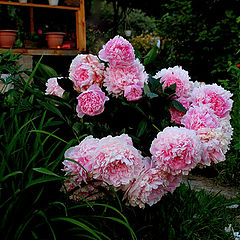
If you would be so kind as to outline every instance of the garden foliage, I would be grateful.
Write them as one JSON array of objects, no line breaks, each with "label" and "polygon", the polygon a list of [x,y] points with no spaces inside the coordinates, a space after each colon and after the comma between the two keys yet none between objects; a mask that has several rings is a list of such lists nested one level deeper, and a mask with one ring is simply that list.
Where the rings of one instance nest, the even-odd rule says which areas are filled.
[{"label": "garden foliage", "polygon": [[[158,140],[165,135],[171,139],[170,129],[182,140],[181,134],[185,137],[193,135],[192,142],[193,146],[201,141],[193,129],[186,129],[191,135],[186,134],[182,130],[179,136],[176,131],[179,127],[166,127],[175,125],[170,119],[182,119],[189,107],[180,98],[181,94],[185,95],[191,82],[186,71],[178,67],[166,69],[158,72],[155,77],[146,78],[143,65],[129,54],[126,61],[133,61],[140,74],[140,81],[136,81],[137,86],[131,87],[132,80],[128,84],[110,81],[110,72],[117,73],[107,62],[101,65],[95,62],[96,57],[87,55],[77,57],[70,68],[75,72],[70,78],[56,77],[56,71],[38,62],[27,83],[24,82],[18,68],[13,65],[19,57],[8,52],[2,55],[4,73],[11,71],[15,74],[9,77],[6,84],[12,82],[15,87],[1,95],[1,147],[0,152],[2,160],[0,179],[1,188],[0,197],[0,212],[3,217],[0,226],[1,239],[37,239],[41,238],[58,239],[65,237],[73,239],[144,239],[142,238],[155,239],[160,235],[164,239],[197,239],[205,237],[215,239],[228,239],[228,235],[223,230],[232,214],[226,214],[225,207],[234,201],[227,201],[222,198],[208,196],[203,193],[196,193],[182,185],[172,195],[164,192],[166,183],[171,193],[179,183],[170,186],[174,177],[178,180],[178,172],[187,172],[199,162],[199,149],[195,147],[189,155],[190,165],[180,165],[177,172],[174,166],[164,164],[155,149],[167,147],[165,144],[159,145]],[[107,168],[101,163],[94,176],[86,164],[93,152],[117,161],[121,158],[123,170],[125,164],[138,158],[140,164],[132,167],[135,173],[127,179],[131,185],[127,186],[123,177],[118,178],[120,184],[104,171],[99,171]],[[146,177],[155,182],[159,192],[152,198],[154,206],[148,207],[150,198],[143,199],[144,194],[137,195],[141,189],[150,189]],[[231,101],[227,93],[225,107],[217,109],[218,118],[210,111],[210,129],[212,121],[217,121],[230,110]],[[150,158],[144,158],[145,162],[142,166],[142,156],[150,156],[151,152],[154,156],[153,163],[160,167],[165,166],[172,178],[165,179],[166,174],[151,166]],[[111,53],[106,54],[106,47],[99,56],[119,69],[119,63],[110,58]],[[167,77],[173,73],[183,81],[184,87],[172,78]],[[63,167],[65,171],[76,169],[77,174],[64,176]],[[118,155],[109,155],[109,143]],[[107,68],[109,81],[102,86]],[[75,79],[81,72],[87,81]],[[228,92],[214,85],[212,88],[223,93]],[[122,206],[122,198],[125,198],[130,206]],[[146,206],[146,211],[131,206]],[[160,133],[150,149],[150,145],[160,130]],[[195,86],[204,90],[209,85]],[[214,209],[221,209],[221,217]],[[100,157],[103,162],[107,163],[107,158]],[[102,78],[95,78],[96,71]],[[145,191],[147,198],[151,191]],[[168,111],[171,107],[175,115]],[[87,98],[78,98],[82,94]],[[94,102],[88,105],[88,99]],[[209,220],[207,226],[204,217]],[[86,179],[88,184],[80,181]],[[125,192],[124,186],[130,188]],[[78,151],[83,146],[84,151]],[[104,196],[103,200],[96,198]],[[142,173],[138,172],[143,166]],[[140,182],[142,188],[137,187]],[[112,172],[110,164],[108,169]],[[87,152],[85,147],[90,148]],[[124,74],[123,70],[119,73]]]}]

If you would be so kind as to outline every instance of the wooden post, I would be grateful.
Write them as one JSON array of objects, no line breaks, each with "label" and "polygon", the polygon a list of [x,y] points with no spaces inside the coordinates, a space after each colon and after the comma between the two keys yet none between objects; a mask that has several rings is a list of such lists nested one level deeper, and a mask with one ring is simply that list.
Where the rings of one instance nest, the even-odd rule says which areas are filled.
[{"label": "wooden post", "polygon": [[34,8],[30,7],[30,31],[32,35],[34,32],[34,16],[33,9]]},{"label": "wooden post", "polygon": [[[33,7],[31,7],[29,8],[30,14],[30,33],[33,34],[34,32],[34,18]],[[30,3],[32,3],[32,0],[29,0]]]},{"label": "wooden post", "polygon": [[79,10],[76,11],[76,32],[77,48],[80,52],[85,51],[86,51],[86,34],[85,17],[85,11],[84,0],[80,0],[80,6]]}]

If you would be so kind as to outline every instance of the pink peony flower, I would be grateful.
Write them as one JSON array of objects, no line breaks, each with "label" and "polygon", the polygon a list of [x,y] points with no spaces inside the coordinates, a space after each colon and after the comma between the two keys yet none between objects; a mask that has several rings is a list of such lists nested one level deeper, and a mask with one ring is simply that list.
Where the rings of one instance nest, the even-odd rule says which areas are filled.
[{"label": "pink peony flower", "polygon": [[213,85],[202,85],[198,88],[194,89],[194,90],[191,97],[193,104],[198,106],[201,104],[205,104],[209,106],[214,112],[218,117],[222,118],[228,115],[231,110],[233,102],[231,98],[232,94],[228,91],[224,89],[216,84],[211,84]]},{"label": "pink peony flower", "polygon": [[110,40],[104,45],[102,50],[100,50],[99,54],[99,58],[104,61],[109,62],[109,64],[113,67],[123,67],[132,65],[134,62],[135,57],[134,50],[130,42],[125,39],[122,37],[117,35],[112,39]]},{"label": "pink peony flower", "polygon": [[[173,106],[169,109],[171,116],[171,120],[172,124],[174,122],[179,125],[181,125],[181,123],[182,117],[186,114],[183,112],[178,110]],[[189,110],[190,106],[191,103],[189,98],[179,97],[181,98],[175,99],[178,101],[184,106],[186,110]]]},{"label": "pink peony flower", "polygon": [[211,109],[206,105],[201,105],[199,106],[195,106],[190,108],[187,112],[182,119],[181,123],[188,129],[191,129],[197,131],[202,128],[214,128],[219,127],[220,123],[219,124],[219,119],[214,113],[212,109]]},{"label": "pink peony flower", "polygon": [[175,175],[173,175],[169,173],[166,175],[166,179],[168,183],[166,187],[165,186],[164,190],[167,194],[168,192],[173,193],[177,187],[179,187],[182,180],[182,176],[181,174]]},{"label": "pink peony flower", "polygon": [[190,78],[187,71],[183,70],[182,67],[176,66],[175,67],[166,69],[163,69],[157,73],[154,77],[157,79],[160,79],[160,83],[163,83],[163,88],[167,87],[171,85],[176,84],[176,95],[179,97],[189,97],[192,91],[193,87],[193,82],[190,81]]},{"label": "pink peony flower", "polygon": [[163,131],[158,133],[157,138],[154,139],[151,145],[150,151],[152,155],[152,158],[154,162],[158,167],[160,169],[174,175],[181,174],[187,175],[189,171],[195,167],[201,159],[201,143],[199,138],[194,130],[190,130],[182,127],[178,128],[179,127],[166,127]]},{"label": "pink peony flower", "polygon": [[64,157],[66,159],[71,159],[76,161],[77,162],[73,162],[68,160],[64,160],[63,163],[64,167],[63,171],[65,171],[67,176],[68,175],[74,175],[73,180],[73,181],[76,185],[80,185],[83,181],[85,182],[91,179],[93,158],[94,152],[99,142],[99,139],[96,139],[91,136],[87,136],[84,140],[83,139],[79,145],[72,147],[71,147],[65,152]]},{"label": "pink peony flower", "polygon": [[73,60],[70,66],[69,73],[69,78],[73,81],[74,87],[75,90],[80,93],[81,92],[87,90],[91,85],[95,84],[100,86],[101,87],[103,81],[104,75],[104,66],[103,64],[99,62],[99,60],[96,56],[89,54],[78,54]]},{"label": "pink peony flower", "polygon": [[225,156],[223,150],[224,144],[221,143],[221,141],[223,136],[221,132],[220,128],[215,129],[203,128],[198,131],[198,135],[200,136],[202,147],[202,151],[201,160],[198,165],[201,167],[204,166],[210,166],[212,162],[213,163],[216,163],[221,162],[225,160]]},{"label": "pink peony flower", "polygon": [[141,99],[142,95],[142,91],[141,87],[140,87],[137,85],[128,85],[130,86],[125,86],[124,89],[124,97],[126,97],[128,101],[135,101]]},{"label": "pink peony flower", "polygon": [[[64,89],[62,89],[59,85],[57,81],[57,80],[56,76],[55,78],[49,78],[46,84],[47,88],[45,91],[45,94],[48,95],[52,95],[57,96],[62,98],[63,92],[64,94]],[[59,78],[61,78],[60,76]]]},{"label": "pink peony flower", "polygon": [[201,160],[198,165],[201,167],[204,166],[209,166],[213,163],[217,163],[225,160],[225,155],[224,155],[227,151],[231,140],[232,130],[229,119],[225,118],[220,119],[215,115],[213,110],[207,105],[201,105],[192,107],[191,107],[182,120],[182,124],[188,129],[192,129],[196,131],[197,135],[200,137],[202,148]]},{"label": "pink peony flower", "polygon": [[228,149],[228,144],[229,146],[232,139],[233,131],[233,129],[230,122],[231,118],[231,117],[229,114],[227,117],[223,118],[220,119],[220,124],[221,130],[223,134],[223,138],[222,142],[226,147],[224,149],[224,153],[226,153]]},{"label": "pink peony flower", "polygon": [[139,172],[143,165],[142,161],[143,158],[140,152],[133,146],[131,138],[127,134],[123,134],[115,137],[109,136],[101,139],[95,152],[94,158],[93,171],[93,178],[96,179],[101,180],[106,182],[114,187],[121,187],[121,185],[127,185],[135,178],[137,173]]},{"label": "pink peony flower", "polygon": [[82,118],[85,114],[90,116],[94,116],[100,114],[104,111],[104,105],[107,100],[109,100],[109,98],[105,96],[105,93],[100,89],[98,85],[93,85],[89,87],[89,89],[82,93],[77,97],[78,103],[76,109],[79,118]]},{"label": "pink peony flower", "polygon": [[134,85],[136,89],[137,88],[141,88],[141,90],[144,86],[144,83],[148,81],[148,76],[145,71],[144,66],[140,63],[138,59],[136,60],[135,60],[133,65],[129,68],[109,67],[106,70],[105,74],[104,85],[109,93],[114,95],[117,96],[122,95],[126,87],[129,86]]},{"label": "pink peony flower", "polygon": [[144,208],[146,203],[147,204],[151,206],[159,201],[166,192],[164,189],[167,184],[168,186],[168,182],[166,178],[167,173],[159,170],[160,169],[154,168],[143,168],[143,169],[136,178],[133,183],[131,183],[126,191],[123,199],[127,199],[127,204],[128,204],[132,206],[137,206],[137,204],[140,208]]},{"label": "pink peony flower", "polygon": [[230,118],[222,118],[220,122],[220,126],[217,128],[212,129],[206,128],[199,129],[197,133],[200,137],[202,144],[203,151],[202,152],[202,158],[200,163],[198,164],[201,166],[210,166],[212,162],[213,163],[217,163],[225,160],[225,155],[229,148],[230,143],[232,138],[233,130],[230,123]]}]

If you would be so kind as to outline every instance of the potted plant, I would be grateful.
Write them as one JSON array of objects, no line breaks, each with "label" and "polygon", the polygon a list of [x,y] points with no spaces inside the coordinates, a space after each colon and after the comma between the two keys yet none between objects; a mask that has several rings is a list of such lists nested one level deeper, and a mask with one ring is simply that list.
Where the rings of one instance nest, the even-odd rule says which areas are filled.
[{"label": "potted plant", "polygon": [[63,44],[63,40],[65,33],[63,32],[46,32],[45,35],[46,35],[46,39],[48,46],[48,48],[61,48],[62,42]]},{"label": "potted plant", "polygon": [[43,37],[42,31],[43,30],[39,29],[35,32],[31,33],[25,33],[24,36],[24,47],[27,48],[39,48],[37,47],[41,46],[42,37]]},{"label": "potted plant", "polygon": [[0,47],[3,48],[12,48],[15,41],[16,40],[17,30],[9,29],[0,29]]},{"label": "potted plant", "polygon": [[75,37],[75,33],[71,33],[69,32],[65,34],[64,39],[62,46],[62,48],[69,49],[75,49],[76,45]]},{"label": "potted plant", "polygon": [[22,21],[23,20],[19,17],[18,10],[15,6],[8,6],[2,5],[0,9],[0,47],[5,48],[12,48],[15,42],[19,37],[19,32],[21,32],[17,30],[21,30]]},{"label": "potted plant", "polygon": [[63,40],[65,35],[64,28],[62,25],[58,25],[52,20],[42,28],[45,36],[45,39],[47,43],[47,47],[50,48],[61,48],[62,44],[63,44]]}]

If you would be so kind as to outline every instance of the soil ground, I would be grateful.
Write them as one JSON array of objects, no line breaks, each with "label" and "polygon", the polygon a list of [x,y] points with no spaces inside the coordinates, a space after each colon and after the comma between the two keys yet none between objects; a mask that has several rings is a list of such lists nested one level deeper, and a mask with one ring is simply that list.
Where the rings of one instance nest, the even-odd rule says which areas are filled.
[{"label": "soil ground", "polygon": [[184,184],[189,185],[191,188],[192,189],[199,191],[203,189],[207,190],[205,191],[214,194],[221,194],[228,198],[234,198],[239,197],[240,191],[235,187],[224,185],[217,184],[214,178],[208,178],[203,176],[187,175],[189,176],[185,176],[183,180]]}]

